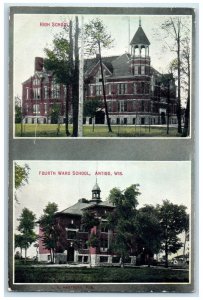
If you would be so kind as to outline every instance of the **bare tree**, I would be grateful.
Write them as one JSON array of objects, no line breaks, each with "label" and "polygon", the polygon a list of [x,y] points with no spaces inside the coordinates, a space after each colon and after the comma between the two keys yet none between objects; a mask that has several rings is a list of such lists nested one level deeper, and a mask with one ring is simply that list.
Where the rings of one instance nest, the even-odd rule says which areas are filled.
[{"label": "bare tree", "polygon": [[87,51],[90,55],[98,53],[99,55],[99,59],[101,74],[103,93],[103,94],[105,110],[107,121],[109,132],[112,132],[109,116],[108,112],[108,108],[106,98],[105,85],[104,78],[103,65],[101,51],[102,48],[110,48],[112,45],[113,41],[110,34],[108,34],[105,27],[103,23],[100,19],[99,20],[98,18],[91,21],[87,24],[85,26],[85,33],[86,39],[85,37],[87,47]]},{"label": "bare tree", "polygon": [[181,117],[182,112],[181,99],[181,52],[183,40],[185,39],[186,33],[186,28],[184,24],[183,17],[177,17],[169,17],[166,21],[162,23],[161,28],[161,29],[165,31],[166,35],[164,38],[165,45],[172,51],[176,53],[177,65],[177,76],[178,94],[177,109],[178,129],[178,133],[182,134]]}]

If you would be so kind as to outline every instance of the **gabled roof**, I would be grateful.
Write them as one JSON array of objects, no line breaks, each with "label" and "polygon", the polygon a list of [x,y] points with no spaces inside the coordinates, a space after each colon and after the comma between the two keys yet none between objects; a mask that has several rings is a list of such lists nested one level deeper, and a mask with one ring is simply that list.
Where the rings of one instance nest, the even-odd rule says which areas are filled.
[{"label": "gabled roof", "polygon": [[124,54],[118,57],[112,62],[113,68],[113,76],[129,76],[131,75],[130,71],[129,64],[130,55],[128,53],[124,53]]},{"label": "gabled roof", "polygon": [[130,45],[138,44],[149,45],[150,45],[150,43],[146,35],[141,26],[139,26],[138,29],[135,34],[132,40],[131,41]]},{"label": "gabled roof", "polygon": [[[85,58],[84,65],[84,69],[85,73],[89,73],[99,61],[99,59],[97,56],[96,58],[86,59]],[[113,72],[112,60],[113,61],[119,56],[111,56],[109,57],[102,57],[102,61],[104,65],[108,68],[111,73]]]}]

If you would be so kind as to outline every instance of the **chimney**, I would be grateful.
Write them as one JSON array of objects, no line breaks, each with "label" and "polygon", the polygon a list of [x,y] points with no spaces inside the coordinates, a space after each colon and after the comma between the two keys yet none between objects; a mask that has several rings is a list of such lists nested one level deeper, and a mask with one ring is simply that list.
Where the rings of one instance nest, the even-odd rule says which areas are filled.
[{"label": "chimney", "polygon": [[39,72],[43,71],[43,58],[41,57],[35,57],[35,72],[38,71]]}]

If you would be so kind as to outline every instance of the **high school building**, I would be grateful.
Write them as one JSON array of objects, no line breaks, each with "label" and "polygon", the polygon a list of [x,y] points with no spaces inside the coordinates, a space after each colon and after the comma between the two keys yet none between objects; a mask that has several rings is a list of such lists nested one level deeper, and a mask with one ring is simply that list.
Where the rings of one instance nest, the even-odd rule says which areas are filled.
[{"label": "high school building", "polygon": [[[143,29],[140,22],[139,26],[130,43],[131,51],[120,56],[114,56],[102,58],[104,72],[105,88],[108,110],[111,124],[127,124],[131,125],[136,124],[166,124],[167,120],[171,124],[177,124],[177,105],[175,81],[172,74],[161,74],[151,66],[150,47],[150,42]],[[32,76],[22,84],[23,89],[22,98],[23,114],[25,123],[51,123],[51,110],[55,104],[60,106],[60,122],[65,122],[65,97],[66,90],[64,86],[55,82],[52,73],[45,71],[43,65],[43,58],[38,58],[35,58],[35,71],[33,76]],[[84,71],[84,100],[94,101],[97,99],[103,101],[103,95],[99,57],[85,60]],[[104,107],[98,107],[94,120],[95,124],[107,124]],[[84,123],[89,124],[93,122],[92,118],[85,116]],[[71,104],[69,108],[70,120],[72,111]]]}]

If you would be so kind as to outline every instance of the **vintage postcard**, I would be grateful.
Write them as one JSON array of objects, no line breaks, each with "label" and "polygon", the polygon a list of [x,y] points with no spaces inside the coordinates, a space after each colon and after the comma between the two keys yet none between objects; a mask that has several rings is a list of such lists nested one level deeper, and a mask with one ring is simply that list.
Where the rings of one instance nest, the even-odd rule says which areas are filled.
[{"label": "vintage postcard", "polygon": [[197,118],[198,102],[196,90],[198,79],[196,50],[198,19],[194,4],[187,7],[88,7],[9,6],[9,23],[9,208],[8,238],[9,242],[9,291],[92,292],[175,293],[196,293],[198,283],[197,246],[195,236],[197,205],[197,168],[196,164]]},{"label": "vintage postcard", "polygon": [[194,55],[195,35],[195,16],[194,9],[180,8],[151,9],[137,8],[126,9],[112,8],[80,8],[12,7],[10,14],[10,26],[13,34],[11,80],[12,90],[10,94],[13,104],[13,138],[69,138],[73,137],[96,138],[177,138],[190,137],[194,129],[191,123],[191,109],[195,103],[194,82],[192,77],[195,62]]},{"label": "vintage postcard", "polygon": [[193,234],[191,227],[193,223],[193,215],[191,199],[191,161],[185,161],[75,161],[13,161],[14,180],[13,201],[13,215],[10,220],[13,225],[13,242],[10,246],[10,276],[10,289],[15,290],[73,291],[136,292],[192,292],[194,288]]}]

